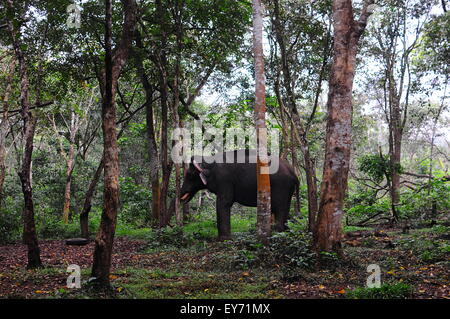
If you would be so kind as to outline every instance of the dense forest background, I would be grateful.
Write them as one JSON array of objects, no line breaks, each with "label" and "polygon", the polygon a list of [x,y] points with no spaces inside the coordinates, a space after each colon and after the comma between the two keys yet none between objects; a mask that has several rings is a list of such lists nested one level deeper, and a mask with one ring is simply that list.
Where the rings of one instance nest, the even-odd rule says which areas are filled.
[{"label": "dense forest background", "polygon": [[[254,128],[254,71],[252,47],[252,7],[250,2],[235,0],[168,0],[112,1],[111,32],[110,44],[104,37],[105,11],[103,1],[82,1],[71,7],[72,1],[5,0],[0,2],[0,95],[1,107],[0,142],[0,245],[6,245],[20,241],[27,219],[26,175],[31,189],[36,234],[39,241],[80,237],[94,238],[101,224],[105,185],[103,176],[105,136],[102,127],[107,117],[103,103],[108,91],[104,69],[108,54],[111,58],[115,105],[113,123],[117,137],[119,169],[119,196],[116,234],[150,242],[152,251],[163,245],[184,247],[194,243],[204,245],[217,236],[214,195],[203,191],[187,204],[179,202],[179,191],[186,166],[173,163],[170,156],[172,131],[201,119],[205,128]],[[372,231],[380,227],[405,235],[416,229],[428,229],[432,237],[422,241],[423,247],[407,241],[399,243],[419,252],[425,261],[436,262],[448,259],[450,155],[449,103],[450,15],[446,1],[380,0],[373,6],[367,26],[359,42],[353,90],[352,135],[351,155],[343,221],[344,233]],[[283,256],[301,256],[296,265],[300,268],[309,263],[307,243],[318,213],[326,144],[327,106],[334,39],[331,0],[264,0],[264,44],[266,87],[266,126],[280,131],[280,155],[292,164],[300,180],[300,200],[293,199],[289,232],[272,240]],[[235,205],[232,209],[232,231],[244,243],[256,228],[256,209]],[[246,270],[256,263],[258,245],[233,250],[235,264]],[[353,1],[355,16],[359,16],[365,7],[362,1]],[[135,25],[129,30],[127,24],[135,18]],[[135,16],[127,16],[127,10],[133,10]],[[26,173],[27,153],[31,156]]]}]

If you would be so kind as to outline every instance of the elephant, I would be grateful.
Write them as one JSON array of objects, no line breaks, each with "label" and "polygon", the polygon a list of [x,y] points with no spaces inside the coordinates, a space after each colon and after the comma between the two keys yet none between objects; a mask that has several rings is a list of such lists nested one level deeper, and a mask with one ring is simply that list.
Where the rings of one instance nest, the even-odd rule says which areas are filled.
[{"label": "elephant", "polygon": [[[248,207],[257,207],[256,151],[244,149],[219,153],[212,157],[200,156],[192,156],[189,165],[184,174],[184,181],[180,191],[180,198],[182,202],[189,202],[199,190],[206,189],[216,195],[216,209],[219,240],[231,239],[230,209],[235,202]],[[288,220],[291,201],[294,191],[298,194],[299,181],[291,165],[285,160],[275,157],[278,161],[278,170],[270,174],[271,202],[271,209],[272,217],[275,217],[275,231],[284,231]],[[234,161],[226,160],[230,158],[236,159]]]}]

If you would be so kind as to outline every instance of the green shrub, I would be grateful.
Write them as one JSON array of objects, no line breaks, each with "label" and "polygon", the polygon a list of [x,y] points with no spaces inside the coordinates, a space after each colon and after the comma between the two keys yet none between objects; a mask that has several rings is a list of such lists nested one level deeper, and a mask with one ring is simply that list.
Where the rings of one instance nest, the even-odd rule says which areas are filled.
[{"label": "green shrub", "polygon": [[141,228],[149,218],[148,213],[151,201],[151,192],[148,188],[134,182],[133,178],[129,177],[120,177],[120,192],[121,210],[119,216],[119,222],[131,224]]},{"label": "green shrub", "polygon": [[[401,204],[399,207],[400,216],[405,219],[414,218],[420,218],[426,216],[429,218],[437,218],[439,214],[445,214],[449,212],[450,208],[450,184],[442,179],[436,178],[431,180],[429,186],[432,188],[426,187],[422,187],[417,191],[409,190],[403,193],[401,197]],[[433,204],[435,208],[435,212],[433,214]],[[436,171],[435,175],[439,175]]]},{"label": "green shrub", "polygon": [[168,249],[185,248],[193,245],[195,241],[193,235],[189,233],[183,232],[183,228],[177,226],[173,227],[169,226],[158,230],[153,232],[149,232],[147,239],[149,243],[147,247],[150,249]]},{"label": "green shrub", "polygon": [[345,297],[349,299],[405,299],[411,297],[413,290],[411,286],[407,284],[403,283],[389,284],[387,283],[382,285],[378,288],[357,288],[346,293]]},{"label": "green shrub", "polygon": [[290,228],[285,232],[275,233],[271,238],[270,245],[270,249],[275,262],[283,264],[285,269],[295,271],[299,269],[311,268],[316,258],[316,254],[312,251],[310,245],[311,239],[310,234]]},{"label": "green shrub", "polygon": [[234,240],[224,244],[227,249],[234,251],[233,256],[231,260],[233,268],[244,270],[254,267],[263,267],[272,268],[275,266],[282,270],[282,276],[287,279],[297,278],[301,270],[311,268],[314,264],[316,259],[316,255],[311,249],[310,245],[311,239],[311,235],[305,231],[305,227],[304,223],[299,223],[294,220],[288,223],[288,231],[276,233],[270,238],[270,246],[265,246],[259,242],[255,231],[239,234]]},{"label": "green shrub", "polygon": [[37,221],[37,229],[38,237],[44,239],[50,239],[71,238],[80,236],[80,228],[78,222],[73,222],[68,224],[64,224],[60,216],[56,217],[52,215],[48,215],[41,218]]},{"label": "green shrub", "polygon": [[435,262],[445,260],[449,253],[448,250],[448,243],[444,240],[433,240],[419,239],[410,238],[406,239],[400,239],[394,243],[399,246],[404,250],[412,251],[417,256],[424,262]]},{"label": "green shrub", "polygon": [[22,221],[21,220],[21,214],[14,204],[14,201],[12,197],[7,197],[4,203],[0,209],[0,243],[6,243],[20,238]]}]

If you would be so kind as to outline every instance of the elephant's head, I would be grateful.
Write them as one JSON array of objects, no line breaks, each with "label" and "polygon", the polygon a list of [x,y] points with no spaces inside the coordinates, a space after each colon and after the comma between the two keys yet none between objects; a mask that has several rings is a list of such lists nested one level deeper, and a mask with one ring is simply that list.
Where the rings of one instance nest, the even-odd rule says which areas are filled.
[{"label": "elephant's head", "polygon": [[184,178],[184,182],[180,192],[182,201],[187,202],[191,200],[199,190],[206,189],[207,187],[208,179],[210,172],[206,165],[198,162],[193,157],[189,166],[185,173]]}]

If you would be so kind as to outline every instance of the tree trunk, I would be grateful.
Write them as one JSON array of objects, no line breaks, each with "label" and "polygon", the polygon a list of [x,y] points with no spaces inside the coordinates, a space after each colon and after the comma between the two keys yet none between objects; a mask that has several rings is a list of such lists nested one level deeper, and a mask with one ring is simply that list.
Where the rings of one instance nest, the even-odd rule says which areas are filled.
[{"label": "tree trunk", "polygon": [[[180,88],[181,66],[181,56],[183,35],[182,20],[182,12],[183,8],[177,0],[173,12],[175,22],[176,44],[176,51],[175,72],[173,82],[173,102],[172,106],[173,124],[173,129],[181,128],[182,126],[178,110],[180,102]],[[174,163],[175,169],[175,187],[174,208],[174,212],[176,219],[176,223],[179,227],[183,225],[183,218],[180,199],[181,179],[181,175],[182,163]],[[173,145],[176,143],[173,140]]]},{"label": "tree trunk", "polygon": [[92,200],[99,180],[100,180],[101,174],[103,172],[104,164],[103,158],[102,158],[97,168],[91,181],[88,189],[85,195],[85,201],[84,199],[83,209],[80,215],[80,226],[81,236],[84,238],[89,239],[89,223],[88,223]]},{"label": "tree trunk", "polygon": [[[27,245],[28,253],[28,262],[27,267],[29,269],[42,267],[40,256],[40,251],[37,238],[34,215],[34,209],[31,176],[31,168],[33,148],[33,143],[36,121],[30,111],[28,70],[27,63],[21,47],[21,38],[19,32],[16,28],[11,20],[7,20],[7,25],[12,39],[15,55],[20,67],[20,83],[21,91],[20,95],[21,113],[24,125],[24,129],[23,138],[25,146],[23,156],[21,171],[18,173],[20,178],[24,199],[23,222],[23,243]],[[7,0],[7,5],[9,13],[13,16],[14,4],[13,0]]]},{"label": "tree trunk", "polygon": [[365,1],[359,21],[353,19],[352,0],[334,0],[332,8],[333,12],[334,38],[334,54],[331,72],[327,107],[328,111],[325,157],[319,209],[314,235],[314,246],[317,251],[332,251],[342,254],[341,241],[344,198],[347,188],[347,182],[350,158],[352,121],[352,90],[355,68],[358,42],[365,28],[369,14],[368,7],[372,1]]},{"label": "tree trunk", "polygon": [[75,152],[74,151],[74,145],[71,143],[69,147],[69,152],[67,162],[66,178],[64,195],[63,216],[63,222],[68,225],[70,211],[71,193],[71,186],[72,176],[74,165]]},{"label": "tree trunk", "polygon": [[33,141],[35,130],[36,120],[32,117],[29,111],[28,115],[24,116],[24,122],[25,130],[24,134],[25,146],[24,155],[22,165],[22,169],[19,175],[22,186],[22,190],[24,197],[24,203],[23,220],[24,224],[23,233],[23,241],[28,247],[28,263],[27,268],[31,269],[34,268],[43,267],[40,258],[40,252],[36,232],[34,214],[34,208],[31,178],[31,161],[33,149]]},{"label": "tree trunk", "polygon": [[303,148],[304,161],[305,169],[305,175],[307,186],[308,210],[308,231],[313,232],[317,216],[318,206],[318,198],[316,179],[315,169],[313,161],[310,156],[309,149],[308,145]]},{"label": "tree trunk", "polygon": [[104,190],[103,209],[101,219],[100,228],[96,236],[92,270],[92,276],[99,285],[105,287],[110,287],[109,277],[111,264],[112,250],[114,239],[116,222],[119,205],[119,165],[116,126],[116,119],[115,96],[119,75],[128,57],[136,23],[136,4],[134,0],[122,0],[125,17],[122,32],[122,37],[119,44],[116,48],[114,56],[112,56],[112,0],[105,0],[105,67],[100,85],[102,86],[102,126],[104,146],[103,156],[104,162]]},{"label": "tree trunk", "polygon": [[265,85],[264,62],[262,38],[262,31],[263,29],[261,0],[253,0],[252,4],[253,12],[253,46],[255,73],[255,122],[258,146],[256,171],[257,177],[257,233],[259,238],[264,244],[268,244],[271,233],[271,207],[270,182],[267,147],[267,133],[265,119],[266,108],[265,99]]},{"label": "tree trunk", "polygon": [[393,147],[390,151],[391,178],[391,186],[390,190],[391,202],[391,206],[393,222],[398,222],[398,217],[397,206],[399,205],[400,195],[400,175],[398,170],[400,166],[401,156],[401,133],[400,135],[397,128],[394,133],[395,137],[394,136]]},{"label": "tree trunk", "polygon": [[161,157],[162,177],[162,185],[160,191],[160,201],[159,226],[162,227],[166,226],[168,222],[167,217],[167,203],[168,187],[171,171],[171,166],[168,159],[168,79],[167,68],[168,64],[165,51],[167,48],[167,37],[166,12],[160,0],[156,0],[156,9],[160,27],[160,46],[158,54],[159,80],[161,99],[160,97],[161,109],[161,149],[160,153]]}]

